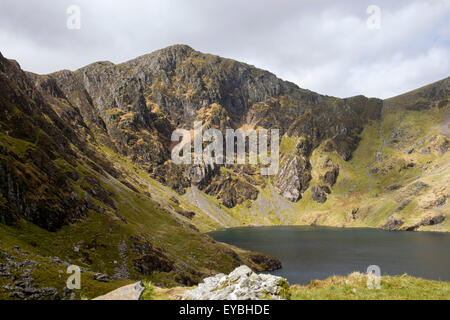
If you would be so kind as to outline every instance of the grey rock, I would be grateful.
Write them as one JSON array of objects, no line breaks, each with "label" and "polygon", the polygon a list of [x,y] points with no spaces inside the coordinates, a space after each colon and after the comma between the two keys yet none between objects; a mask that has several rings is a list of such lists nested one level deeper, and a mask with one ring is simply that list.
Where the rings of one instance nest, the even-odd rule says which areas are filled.
[{"label": "grey rock", "polygon": [[41,264],[35,261],[26,259],[27,260],[25,260],[21,262],[20,263],[20,267],[39,267],[40,265]]},{"label": "grey rock", "polygon": [[93,279],[94,277],[94,280],[101,282],[108,282],[110,281],[110,277],[107,275],[99,273],[95,273],[97,274],[94,274]]},{"label": "grey rock", "polygon": [[306,160],[300,156],[296,155],[288,155],[280,169],[279,170],[275,184],[278,191],[281,196],[291,202],[296,202],[302,198],[302,193],[308,188],[311,177],[310,171],[311,167],[309,160]]},{"label": "grey rock", "polygon": [[435,207],[440,207],[444,205],[445,205],[447,197],[448,196],[443,196],[439,198],[438,198],[435,203],[434,202]]},{"label": "grey rock", "polygon": [[428,215],[422,218],[420,222],[414,225],[407,228],[405,229],[408,231],[415,231],[421,227],[424,226],[430,226],[437,225],[442,223],[446,220],[446,216],[443,214],[439,214],[437,215]]},{"label": "grey rock", "polygon": [[16,291],[12,293],[8,296],[12,298],[17,298],[23,300],[25,299],[25,295],[21,292],[20,291]]},{"label": "grey rock", "polygon": [[227,276],[223,274],[219,274],[213,277],[204,279],[203,283],[199,284],[197,288],[186,292],[181,299],[190,300],[257,300],[272,299],[279,300],[283,299],[282,295],[284,286],[290,286],[285,279],[280,277],[264,274],[256,274],[248,266],[242,266],[237,268]]},{"label": "grey rock", "polygon": [[398,212],[401,211],[409,205],[412,201],[413,200],[409,199],[404,201],[403,201],[401,205],[400,206],[396,208],[394,212]]},{"label": "grey rock", "polygon": [[387,221],[382,228],[386,230],[398,230],[404,223],[404,218],[400,216],[393,214],[395,215],[390,216]]},{"label": "grey rock", "polygon": [[141,282],[140,282],[133,284],[122,287],[115,290],[105,295],[96,298],[93,300],[138,300],[145,289],[145,288]]},{"label": "grey rock", "polygon": [[321,204],[326,202],[327,200],[327,193],[329,194],[332,192],[331,191],[328,186],[313,186],[311,189],[311,191],[312,199],[316,202]]},{"label": "grey rock", "polygon": [[333,169],[325,173],[326,174],[322,177],[322,181],[326,183],[330,186],[334,186],[336,184],[338,176],[339,176],[340,168],[338,167],[334,167]]},{"label": "grey rock", "polygon": [[387,190],[392,191],[400,189],[402,186],[397,184],[393,185],[392,185],[387,188]]}]

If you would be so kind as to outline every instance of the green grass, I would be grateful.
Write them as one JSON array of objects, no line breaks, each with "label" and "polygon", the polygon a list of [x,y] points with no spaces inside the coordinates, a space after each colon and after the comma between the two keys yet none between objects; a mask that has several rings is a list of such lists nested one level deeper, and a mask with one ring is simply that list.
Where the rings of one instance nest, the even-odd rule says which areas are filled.
[{"label": "green grass", "polygon": [[291,137],[284,135],[281,139],[280,145],[280,149],[279,150],[281,155],[288,154],[286,153],[291,153],[295,152],[295,151],[297,144],[300,140],[300,139],[295,137]]},{"label": "green grass", "polygon": [[[55,287],[61,295],[62,293],[62,288],[66,286],[66,282],[70,274],[66,274],[67,267],[62,264],[54,264],[49,257],[44,256],[31,252],[32,247],[22,242],[21,251],[18,253],[12,249],[12,245],[17,245],[17,240],[7,237],[1,237],[1,241],[0,250],[16,257],[15,263],[26,259],[38,262],[40,265],[35,267],[31,267],[31,273],[34,279],[33,283],[40,288],[49,287]],[[75,299],[91,299],[104,294],[133,282],[129,280],[112,280],[107,283],[95,281],[93,277],[94,272],[90,271],[82,271],[81,276],[81,288],[73,290]],[[2,288],[6,285],[13,285],[14,281],[21,278],[22,270],[18,270],[13,273],[14,280],[10,280],[5,278],[0,278],[0,300],[11,299],[9,296],[10,292]],[[0,262],[7,262],[1,259]]]},{"label": "green grass", "polygon": [[21,139],[17,139],[2,133],[0,133],[0,145],[14,153],[20,157],[24,157],[26,155],[27,151],[33,148],[36,148],[36,145],[30,142]]},{"label": "green grass", "polygon": [[[395,276],[384,276],[380,278],[380,289],[370,289],[367,284],[367,275],[356,272],[346,276],[335,276],[322,280],[313,280],[310,284],[305,286],[295,285],[290,286],[285,282],[282,283],[281,298],[291,300],[450,300],[450,283],[415,278],[407,275]],[[141,298],[143,300],[167,300],[176,299],[176,297],[193,288],[184,288],[180,287],[166,288],[160,288],[151,283],[146,282],[145,287],[146,288]]]},{"label": "green grass", "polygon": [[[76,170],[80,177],[73,185],[79,198],[83,198],[85,193],[81,187],[89,187],[82,178],[86,176],[95,176],[103,188],[111,193],[118,214],[127,221],[122,221],[113,209],[104,205],[97,199],[93,198],[93,203],[106,209],[104,213],[89,211],[89,217],[75,224],[66,225],[56,232],[49,232],[23,220],[12,226],[0,225],[0,241],[13,246],[17,245],[35,255],[44,256],[57,256],[63,260],[83,267],[93,272],[100,272],[114,275],[115,268],[125,263],[128,267],[131,279],[138,280],[142,278],[134,269],[133,260],[140,256],[131,250],[131,237],[139,236],[152,244],[153,247],[164,250],[164,255],[186,273],[193,281],[200,280],[201,274],[206,274],[231,271],[239,264],[230,254],[230,246],[213,242],[209,237],[193,230],[182,217],[163,208],[167,206],[175,206],[179,209],[194,209],[179,196],[180,205],[175,205],[170,201],[163,202],[162,206],[143,194],[144,191],[151,189],[152,197],[164,197],[174,192],[150,179],[146,173],[126,159],[115,155],[112,150],[104,149],[121,161],[116,163],[121,166],[129,178],[140,182],[135,184],[142,193],[134,193],[118,180],[100,175],[80,161],[75,167],[60,159],[56,161],[57,166],[68,171]],[[182,280],[177,272],[156,272],[146,278],[156,283],[161,283],[168,286],[174,286]],[[42,268],[41,282],[52,284],[53,269]],[[123,241],[127,246],[127,257],[124,262],[119,253],[118,247]],[[250,265],[249,253],[238,249],[237,251],[242,261],[247,261]],[[84,292],[84,296],[91,297],[90,292]],[[200,274],[192,273],[193,269]],[[75,245],[79,250],[75,251]]]},{"label": "green grass", "polygon": [[155,292],[153,284],[151,281],[145,281],[143,282],[144,288],[144,290],[141,295],[140,300],[154,300]]},{"label": "green grass", "polygon": [[306,286],[291,286],[291,299],[294,300],[450,300],[450,283],[434,281],[411,277],[406,275],[398,276],[383,276],[381,279],[381,289],[369,289],[367,286],[367,276],[359,273],[354,273],[346,277],[336,276],[323,280],[315,280]]}]

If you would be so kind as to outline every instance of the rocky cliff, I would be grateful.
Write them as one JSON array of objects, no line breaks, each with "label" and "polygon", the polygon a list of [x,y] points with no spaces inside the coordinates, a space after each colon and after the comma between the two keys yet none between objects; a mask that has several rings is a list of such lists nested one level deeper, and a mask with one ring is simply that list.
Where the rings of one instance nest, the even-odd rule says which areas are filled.
[{"label": "rocky cliff", "polygon": [[[445,133],[445,122],[448,118],[448,79],[399,97],[385,101],[361,96],[343,99],[326,96],[302,89],[296,85],[279,79],[273,74],[236,61],[198,52],[187,46],[175,45],[118,65],[108,62],[98,62],[72,72],[64,71],[44,76],[28,74],[35,87],[61,118],[66,118],[78,137],[87,129],[96,142],[138,165],[154,179],[173,190],[185,200],[196,207],[192,222],[202,229],[248,224],[312,224],[389,226],[396,212],[383,206],[367,206],[367,198],[375,200],[382,194],[387,195],[382,204],[393,206],[388,184],[399,178],[409,184],[418,167],[434,159],[445,164],[447,157],[448,137]],[[170,158],[172,146],[170,135],[177,128],[192,130],[194,121],[203,121],[203,129],[216,128],[223,132],[227,129],[279,129],[282,137],[280,169],[276,175],[268,178],[261,178],[261,165],[220,165],[212,167],[204,165],[175,165]],[[422,157],[415,162],[405,158],[397,139],[388,140],[388,135],[403,139],[402,132],[391,126],[396,121],[401,125],[409,126],[410,140],[402,142],[411,149],[413,144],[425,139],[439,142],[436,152],[430,151],[428,159]],[[424,220],[443,221],[438,212],[419,205],[421,214],[408,223],[402,222],[402,228],[413,228]],[[446,205],[448,189],[430,194]],[[421,117],[428,120],[421,123],[415,120]],[[444,127],[435,133],[434,126]],[[402,164],[403,168],[397,168],[395,164]]]},{"label": "rocky cliff", "polygon": [[[171,191],[145,175],[150,166],[161,162],[166,156],[164,128],[147,108],[145,102],[135,101],[136,114],[128,120],[121,121],[106,108],[102,111],[99,102],[110,97],[100,95],[99,82],[96,89],[81,81],[75,73],[63,72],[55,76],[41,76],[25,73],[15,61],[8,60],[0,55],[0,277],[1,284],[0,297],[21,298],[31,297],[56,298],[67,295],[64,281],[57,280],[70,263],[82,266],[85,273],[102,272],[101,276],[92,276],[89,281],[121,282],[125,279],[139,279],[146,276],[158,279],[163,283],[176,282],[186,284],[195,283],[206,276],[222,271],[227,273],[244,262],[256,270],[268,270],[281,267],[279,261],[263,254],[249,252],[219,243],[200,233],[190,220],[195,214],[191,208],[182,208],[176,198],[167,199]],[[118,105],[123,108],[122,99],[134,99],[133,94],[126,98],[121,94],[116,97]],[[134,136],[141,134],[136,144],[130,142]],[[58,284],[48,288],[48,282]],[[150,134],[161,135],[159,140]]]},{"label": "rocky cliff", "polygon": [[[309,186],[311,171],[309,159],[314,149],[327,139],[327,147],[330,152],[335,151],[345,160],[349,160],[359,141],[359,135],[368,121],[381,118],[382,100],[357,97],[343,100],[324,96],[302,89],[294,84],[280,80],[270,73],[236,61],[200,53],[187,46],[176,45],[119,65],[108,62],[95,63],[74,72],[64,71],[46,76],[30,75],[36,86],[60,114],[70,117],[71,113],[78,113],[89,128],[94,131],[99,140],[143,167],[156,179],[182,194],[192,185],[196,185],[201,191],[220,199],[223,205],[232,208],[248,199],[256,200],[262,182],[257,180],[258,168],[229,168],[226,173],[217,169],[212,172],[210,168],[174,167],[170,159],[170,135],[177,128],[192,129],[194,121],[202,120],[206,128],[226,129],[251,128],[280,129],[282,135],[301,139],[296,151],[284,156],[284,165],[275,180],[275,185],[280,195],[290,201],[297,202]],[[242,171],[245,171],[246,179],[242,179]]]},{"label": "rocky cliff", "polygon": [[[345,226],[366,226],[400,230],[449,231],[448,209],[450,80],[446,79],[398,97],[385,100],[360,96],[344,99],[320,95],[279,79],[273,74],[236,61],[198,52],[187,46],[175,45],[124,63],[97,62],[72,72],[66,70],[47,75],[38,75],[22,71],[17,62],[0,57],[0,212],[1,246],[8,253],[15,246],[25,247],[30,255],[22,257],[42,259],[41,264],[52,264],[41,257],[53,256],[82,265],[93,272],[102,272],[112,281],[150,276],[155,282],[173,281],[189,285],[218,272],[228,272],[238,265],[247,264],[255,270],[279,268],[279,262],[275,259],[217,243],[199,232],[224,227],[249,225],[298,224]],[[202,121],[205,129],[280,129],[280,168],[276,176],[262,177],[260,165],[175,165],[171,159],[171,134],[176,128],[192,129],[194,121]],[[12,259],[2,257],[5,270],[15,265]]]}]

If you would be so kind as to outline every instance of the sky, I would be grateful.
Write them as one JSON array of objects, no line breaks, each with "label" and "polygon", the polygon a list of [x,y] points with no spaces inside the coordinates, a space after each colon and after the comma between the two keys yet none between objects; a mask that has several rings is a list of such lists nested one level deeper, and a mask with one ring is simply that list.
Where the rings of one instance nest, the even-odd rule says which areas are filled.
[{"label": "sky", "polygon": [[[362,94],[370,97],[389,98],[450,76],[450,0],[399,0],[395,1],[375,0],[328,1],[317,0],[96,0],[0,0],[0,51],[5,57],[17,60],[24,70],[45,74],[64,69],[74,70],[96,61],[124,62],[134,58],[174,44],[186,44],[199,51],[214,54],[248,63],[269,71],[306,89],[338,97],[347,97]],[[72,4],[79,8],[79,19],[74,11],[67,11]]]}]

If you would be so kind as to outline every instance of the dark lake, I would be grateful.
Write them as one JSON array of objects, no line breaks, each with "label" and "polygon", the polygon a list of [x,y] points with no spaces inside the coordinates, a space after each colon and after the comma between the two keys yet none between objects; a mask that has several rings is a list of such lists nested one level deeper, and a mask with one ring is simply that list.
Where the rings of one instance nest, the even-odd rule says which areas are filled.
[{"label": "dark lake", "polygon": [[271,273],[287,278],[291,284],[307,284],[314,279],[324,279],[333,275],[347,275],[354,271],[365,272],[370,265],[379,265],[382,275],[400,275],[406,273],[412,276],[435,280],[450,281],[450,234],[446,233],[420,232],[399,232],[370,229],[345,229],[341,228],[290,226],[282,227],[253,227],[237,228],[215,231],[208,234],[216,240],[237,246],[246,249],[266,253],[277,258],[282,262],[283,268]]}]

